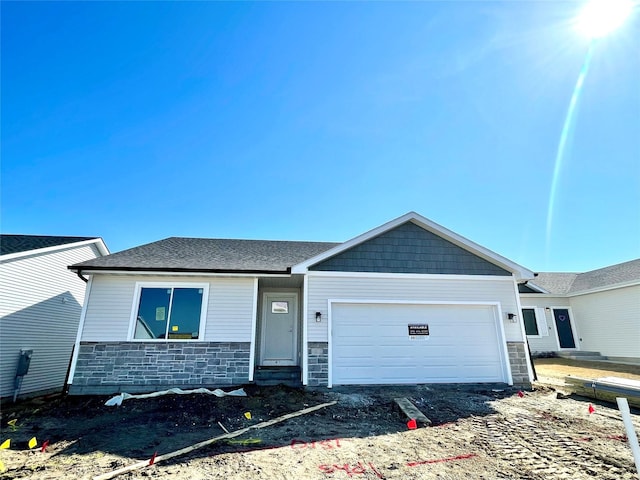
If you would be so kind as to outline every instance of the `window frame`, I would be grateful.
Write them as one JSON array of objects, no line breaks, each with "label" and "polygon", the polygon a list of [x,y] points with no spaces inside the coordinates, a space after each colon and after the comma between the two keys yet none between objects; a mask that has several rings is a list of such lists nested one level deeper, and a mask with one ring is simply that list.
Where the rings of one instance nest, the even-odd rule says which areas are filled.
[{"label": "window frame", "polygon": [[[525,328],[525,333],[527,337],[532,338],[541,338],[549,336],[548,326],[545,312],[544,308],[533,306],[521,306],[521,312],[523,324]],[[538,333],[537,335],[526,334],[526,325],[524,322],[524,310],[534,310],[534,316]]]},{"label": "window frame", "polygon": [[[534,307],[522,307],[522,313],[523,321],[525,329],[525,333],[527,337],[540,337],[540,327],[537,316],[536,308]],[[533,334],[527,333],[526,331],[527,325],[524,312],[526,311],[524,310],[530,310],[532,311],[534,316],[533,318],[537,333]]]},{"label": "window frame", "polygon": [[[127,337],[127,341],[134,342],[200,342],[204,341],[205,333],[207,309],[208,307],[209,283],[181,282],[136,282],[132,304],[130,318],[129,329]],[[173,289],[180,288],[193,288],[202,289],[202,302],[200,312],[199,330],[198,331],[199,335],[197,339],[191,338],[186,339],[172,338],[152,338],[148,339],[140,338],[134,338],[135,333],[137,312],[139,308],[141,293],[143,288],[161,288],[172,289],[171,301],[173,298]],[[167,318],[167,325],[169,325],[169,318]]]}]

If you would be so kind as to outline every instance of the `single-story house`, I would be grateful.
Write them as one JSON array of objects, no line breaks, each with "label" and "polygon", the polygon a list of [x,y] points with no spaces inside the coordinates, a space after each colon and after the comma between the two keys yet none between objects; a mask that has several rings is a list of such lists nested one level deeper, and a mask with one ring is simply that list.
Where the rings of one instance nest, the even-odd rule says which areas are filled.
[{"label": "single-story house", "polygon": [[591,352],[605,356],[610,359],[640,361],[640,259],[627,262],[583,273],[539,273],[536,278],[520,286],[522,311],[529,344],[532,352],[540,353],[553,352]]},{"label": "single-story house", "polygon": [[22,350],[23,354],[21,374],[27,368],[26,375],[21,375],[20,396],[29,396],[63,390],[77,332],[86,289],[86,283],[66,267],[71,264],[110,254],[102,239],[94,237],[48,236],[1,234],[0,242],[0,398],[11,397],[16,393],[16,378]]},{"label": "single-story house", "polygon": [[152,391],[169,387],[201,387],[242,384],[255,381],[260,370],[293,370],[302,385],[331,387],[336,385],[489,382],[529,384],[532,370],[526,348],[518,285],[534,277],[531,271],[415,213],[411,212],[343,243],[214,239],[173,237],[69,266],[75,272],[90,279],[69,379],[71,394],[87,394]]}]

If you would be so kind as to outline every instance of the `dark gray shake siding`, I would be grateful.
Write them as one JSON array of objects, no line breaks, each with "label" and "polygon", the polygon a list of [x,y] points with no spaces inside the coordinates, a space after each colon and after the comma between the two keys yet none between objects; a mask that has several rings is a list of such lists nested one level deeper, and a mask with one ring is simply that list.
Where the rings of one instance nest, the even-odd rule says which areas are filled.
[{"label": "dark gray shake siding", "polygon": [[494,275],[509,276],[511,273],[476,255],[410,222],[408,222],[313,266],[308,270],[315,270],[339,272],[416,273],[450,275]]}]

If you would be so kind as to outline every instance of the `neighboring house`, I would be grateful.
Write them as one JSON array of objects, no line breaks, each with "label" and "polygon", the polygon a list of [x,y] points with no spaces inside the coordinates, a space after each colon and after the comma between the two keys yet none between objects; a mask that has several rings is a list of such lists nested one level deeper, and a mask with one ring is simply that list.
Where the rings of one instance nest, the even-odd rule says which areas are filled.
[{"label": "neighboring house", "polygon": [[11,235],[1,234],[0,242],[0,398],[13,396],[16,373],[21,350],[33,350],[28,371],[24,376],[20,390],[20,395],[32,395],[45,392],[60,391],[64,387],[85,294],[86,283],[66,267],[70,264],[95,258],[109,253],[102,239],[93,237],[42,236],[32,235]]},{"label": "neighboring house", "polygon": [[118,391],[141,392],[176,386],[189,387],[232,385],[252,382],[262,370],[293,370],[303,385],[331,387],[335,385],[488,382],[524,384],[531,382],[531,368],[526,348],[517,284],[533,278],[532,272],[414,213],[409,213],[344,243],[203,239],[174,237],[70,266],[72,270],[91,277],[70,376],[72,394],[104,394]]},{"label": "neighboring house", "polygon": [[584,273],[541,273],[525,285],[520,285],[521,299],[528,341],[532,352],[563,352],[582,351],[597,352],[611,359],[640,361],[640,259],[627,262]]}]

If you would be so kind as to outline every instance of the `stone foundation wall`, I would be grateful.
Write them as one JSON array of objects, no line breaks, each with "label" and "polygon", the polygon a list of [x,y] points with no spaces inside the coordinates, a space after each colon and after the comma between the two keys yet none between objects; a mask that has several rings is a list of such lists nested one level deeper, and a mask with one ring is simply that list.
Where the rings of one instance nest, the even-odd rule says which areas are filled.
[{"label": "stone foundation wall", "polygon": [[72,394],[108,394],[120,392],[137,393],[177,387],[188,389],[247,384],[249,371],[250,343],[178,342],[125,342],[101,343],[81,342],[72,385],[68,392]]},{"label": "stone foundation wall", "polygon": [[328,386],[328,342],[308,342],[308,386]]},{"label": "stone foundation wall", "polygon": [[524,342],[507,342],[508,353],[514,385],[531,385],[527,363],[526,346]]}]

